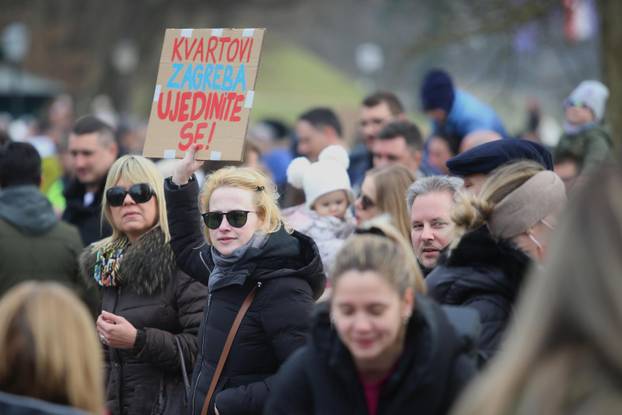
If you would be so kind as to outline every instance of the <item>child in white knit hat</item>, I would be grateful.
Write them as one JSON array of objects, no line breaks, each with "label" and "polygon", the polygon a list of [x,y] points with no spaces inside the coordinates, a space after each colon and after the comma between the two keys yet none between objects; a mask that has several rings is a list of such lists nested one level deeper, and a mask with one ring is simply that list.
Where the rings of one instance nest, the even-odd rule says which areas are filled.
[{"label": "child in white knit hat", "polygon": [[288,182],[293,186],[304,190],[306,200],[304,208],[284,211],[284,215],[289,224],[297,230],[313,238],[318,246],[324,267],[327,272],[330,268],[335,254],[343,242],[353,231],[355,227],[354,219],[349,207],[353,202],[354,198],[347,172],[349,161],[348,155],[344,148],[335,144],[324,149],[319,155],[317,162],[311,163],[306,157],[298,157],[291,162],[287,170]]},{"label": "child in white knit hat", "polygon": [[608,158],[612,145],[610,134],[604,126],[603,121],[609,89],[599,81],[588,80],[580,83],[564,102],[565,115],[564,132],[554,152],[555,163],[570,158],[574,159],[579,170],[584,172],[592,169]]}]

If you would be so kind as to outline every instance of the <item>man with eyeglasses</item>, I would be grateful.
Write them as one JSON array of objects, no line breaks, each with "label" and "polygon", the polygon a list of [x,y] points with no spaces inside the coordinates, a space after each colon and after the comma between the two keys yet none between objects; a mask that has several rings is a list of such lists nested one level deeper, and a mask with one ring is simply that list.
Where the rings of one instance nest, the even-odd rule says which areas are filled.
[{"label": "man with eyeglasses", "polygon": [[112,231],[107,222],[101,223],[101,203],[105,182],[108,172],[118,155],[118,147],[113,129],[108,125],[94,116],[88,115],[76,121],[69,138],[68,149],[70,156],[70,165],[74,174],[74,178],[64,192],[67,206],[63,214],[63,219],[77,227],[80,233],[83,243],[86,245],[110,235]]},{"label": "man with eyeglasses", "polygon": [[411,185],[407,192],[407,202],[411,219],[411,240],[414,251],[423,274],[427,276],[436,266],[439,260],[447,251],[449,246],[455,237],[455,226],[451,219],[451,212],[456,200],[456,196],[463,186],[463,181],[457,177],[439,176],[433,176],[418,180]]},{"label": "man with eyeglasses", "polygon": [[373,165],[376,168],[396,164],[402,165],[411,171],[418,179],[425,176],[419,168],[421,161],[423,146],[423,140],[420,132],[418,128],[415,124],[408,121],[396,121],[388,124],[381,130],[377,138],[372,145]]}]

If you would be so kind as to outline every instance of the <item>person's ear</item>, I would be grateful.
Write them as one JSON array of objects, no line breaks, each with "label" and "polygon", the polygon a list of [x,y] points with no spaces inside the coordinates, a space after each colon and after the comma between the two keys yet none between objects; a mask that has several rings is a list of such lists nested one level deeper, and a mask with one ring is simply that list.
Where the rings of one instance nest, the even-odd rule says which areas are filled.
[{"label": "person's ear", "polygon": [[402,300],[402,316],[404,320],[407,320],[411,315],[413,311],[415,299],[414,291],[412,287],[408,287],[405,291]]},{"label": "person's ear", "polygon": [[109,151],[113,154],[114,154],[115,159],[118,157],[119,153],[119,148],[117,143],[115,142],[114,142],[109,145]]},{"label": "person's ear", "polygon": [[422,151],[418,150],[414,150],[413,152],[412,150],[412,156],[417,168],[420,166],[422,157]]}]

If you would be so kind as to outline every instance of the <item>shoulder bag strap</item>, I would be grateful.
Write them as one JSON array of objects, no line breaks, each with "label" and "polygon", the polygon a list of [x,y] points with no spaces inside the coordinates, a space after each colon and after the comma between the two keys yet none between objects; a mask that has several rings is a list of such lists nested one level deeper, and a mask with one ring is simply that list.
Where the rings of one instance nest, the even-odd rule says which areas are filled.
[{"label": "shoulder bag strap", "polygon": [[257,287],[254,287],[251,292],[247,295],[238,312],[230,329],[220,356],[214,373],[202,408],[201,415],[207,415],[210,402],[214,393],[221,374],[225,364],[233,342],[242,320],[254,299]]},{"label": "shoulder bag strap", "polygon": [[182,378],[184,385],[186,402],[188,402],[190,386],[188,378],[183,351],[180,342],[179,338],[175,335],[173,335],[176,343],[179,354],[182,373]]}]

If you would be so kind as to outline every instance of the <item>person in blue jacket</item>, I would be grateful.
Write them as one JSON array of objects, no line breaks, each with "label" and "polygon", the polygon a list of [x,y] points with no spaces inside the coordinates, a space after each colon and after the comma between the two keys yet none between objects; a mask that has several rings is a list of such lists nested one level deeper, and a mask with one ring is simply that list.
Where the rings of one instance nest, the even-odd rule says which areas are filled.
[{"label": "person in blue jacket", "polygon": [[433,69],[426,74],[422,82],[420,90],[421,105],[423,110],[431,120],[433,125],[432,135],[440,135],[454,141],[458,145],[467,134],[479,130],[491,130],[497,132],[504,138],[509,138],[501,120],[492,108],[472,95],[454,86],[453,82],[448,73],[440,69]]}]

